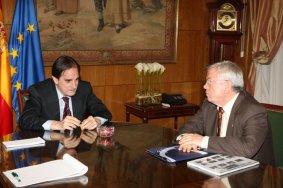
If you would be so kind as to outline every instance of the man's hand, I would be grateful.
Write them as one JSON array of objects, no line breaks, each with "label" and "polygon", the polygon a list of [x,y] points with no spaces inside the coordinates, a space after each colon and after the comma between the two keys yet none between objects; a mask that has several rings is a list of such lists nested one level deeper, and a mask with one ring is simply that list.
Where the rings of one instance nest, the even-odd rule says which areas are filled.
[{"label": "man's hand", "polygon": [[81,139],[80,137],[72,136],[65,136],[61,141],[61,142],[64,146],[64,147],[68,149],[71,148],[76,148],[79,144],[81,140]]},{"label": "man's hand", "polygon": [[192,150],[197,150],[201,145],[201,141],[202,143],[203,136],[202,136],[198,134],[190,134],[186,133],[185,135],[184,133],[179,142],[180,146],[179,145],[179,150],[182,150],[184,152],[190,152]]},{"label": "man's hand", "polygon": [[54,121],[51,125],[51,130],[72,130],[78,126],[80,125],[80,120],[79,120],[76,118],[72,116],[67,116],[61,121]]},{"label": "man's hand", "polygon": [[63,139],[65,136],[64,134],[58,132],[52,131],[50,131],[50,136],[51,140],[59,140],[59,141]]},{"label": "man's hand", "polygon": [[67,129],[68,130],[72,130],[78,126],[80,125],[80,120],[79,120],[76,118],[72,116],[67,116],[62,120],[63,122],[63,130]]},{"label": "man's hand", "polygon": [[81,139],[85,141],[85,142],[90,144],[94,143],[97,137],[97,135],[96,131],[82,131],[81,136],[80,134]]},{"label": "man's hand", "polygon": [[79,125],[81,129],[81,130],[85,130],[85,129],[89,130],[93,130],[94,129],[101,124],[100,120],[96,118],[92,117],[94,116],[89,116],[87,119],[83,120],[83,122]]}]

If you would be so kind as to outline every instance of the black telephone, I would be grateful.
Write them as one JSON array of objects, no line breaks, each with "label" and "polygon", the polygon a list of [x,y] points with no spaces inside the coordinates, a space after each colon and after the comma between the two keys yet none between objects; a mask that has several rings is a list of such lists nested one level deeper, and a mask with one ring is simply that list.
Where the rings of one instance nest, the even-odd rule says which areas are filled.
[{"label": "black telephone", "polygon": [[166,103],[172,105],[182,105],[187,103],[187,100],[180,94],[170,94],[162,93],[162,103]]}]

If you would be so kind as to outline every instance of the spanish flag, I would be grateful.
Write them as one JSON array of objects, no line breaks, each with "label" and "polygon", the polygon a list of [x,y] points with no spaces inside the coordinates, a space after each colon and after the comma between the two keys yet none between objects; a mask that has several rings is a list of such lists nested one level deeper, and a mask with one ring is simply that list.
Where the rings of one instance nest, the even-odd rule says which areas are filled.
[{"label": "spanish flag", "polygon": [[0,117],[0,134],[1,138],[2,136],[10,133],[13,131],[12,120],[12,113],[11,84],[11,74],[10,67],[8,50],[7,37],[4,28],[4,20],[2,10],[2,4],[1,0],[0,1],[0,112],[1,110]]}]

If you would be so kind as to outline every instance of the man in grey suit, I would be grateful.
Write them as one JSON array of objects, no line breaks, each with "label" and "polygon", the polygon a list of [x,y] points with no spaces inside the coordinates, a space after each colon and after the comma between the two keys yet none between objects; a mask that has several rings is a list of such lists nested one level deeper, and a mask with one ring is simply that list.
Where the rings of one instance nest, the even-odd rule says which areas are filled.
[{"label": "man in grey suit", "polygon": [[[52,67],[52,79],[50,78],[29,87],[29,98],[20,117],[19,122],[20,128],[32,130],[72,130],[78,127],[82,130],[91,130],[107,121],[111,120],[112,116],[110,112],[100,99],[93,93],[90,83],[85,81],[80,80],[80,65],[72,57],[66,56],[62,56],[57,58]],[[64,117],[65,101],[62,99],[68,97],[69,105],[68,115]]]},{"label": "man in grey suit", "polygon": [[[204,101],[200,109],[194,117],[183,125],[179,130],[179,134],[176,139],[180,145],[179,149],[185,152],[187,152],[201,148],[206,149],[208,152],[242,156],[253,159],[265,164],[274,164],[274,156],[272,140],[271,128],[268,122],[267,113],[265,109],[248,93],[244,89],[243,72],[236,64],[229,61],[224,61],[208,66],[207,73],[206,82],[204,86],[207,98]],[[218,112],[219,108],[223,108],[224,112],[222,116],[222,121],[220,124],[219,136],[217,136]]]}]

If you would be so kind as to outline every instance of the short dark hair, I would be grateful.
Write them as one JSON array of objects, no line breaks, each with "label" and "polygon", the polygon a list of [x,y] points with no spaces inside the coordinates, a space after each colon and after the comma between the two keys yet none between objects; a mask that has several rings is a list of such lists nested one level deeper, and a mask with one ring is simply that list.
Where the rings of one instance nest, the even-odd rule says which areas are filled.
[{"label": "short dark hair", "polygon": [[52,66],[52,76],[56,77],[58,80],[64,71],[75,67],[76,68],[78,69],[78,73],[80,73],[80,65],[78,64],[76,60],[71,57],[67,56],[59,56],[55,61]]}]

